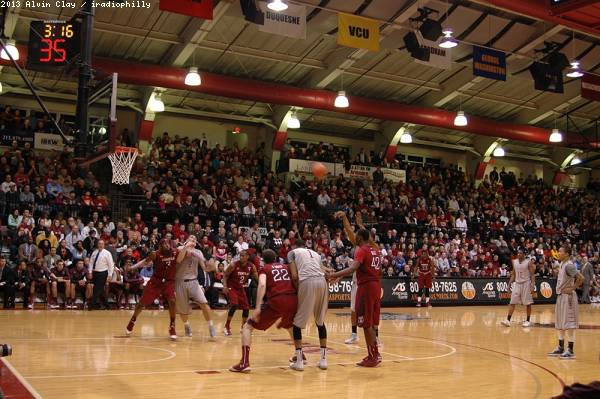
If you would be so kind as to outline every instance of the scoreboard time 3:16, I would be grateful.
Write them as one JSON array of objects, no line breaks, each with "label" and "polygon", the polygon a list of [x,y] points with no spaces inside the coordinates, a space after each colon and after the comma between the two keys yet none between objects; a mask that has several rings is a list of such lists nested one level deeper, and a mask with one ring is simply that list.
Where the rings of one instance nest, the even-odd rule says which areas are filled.
[{"label": "scoreboard time 3:16", "polygon": [[79,21],[74,20],[70,21],[32,21],[30,27],[30,35],[28,49],[27,68],[35,70],[46,70],[67,65],[79,54],[81,38],[80,35],[80,25]]}]

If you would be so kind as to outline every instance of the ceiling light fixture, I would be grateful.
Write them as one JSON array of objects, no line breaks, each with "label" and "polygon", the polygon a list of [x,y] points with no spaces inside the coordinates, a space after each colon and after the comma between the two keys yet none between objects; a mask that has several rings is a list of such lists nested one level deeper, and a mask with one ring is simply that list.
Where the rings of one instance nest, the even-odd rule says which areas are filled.
[{"label": "ceiling light fixture", "polygon": [[296,129],[300,128],[301,125],[296,113],[294,111],[294,114],[293,112],[288,120],[287,127],[291,129]]},{"label": "ceiling light fixture", "polygon": [[334,103],[335,108],[348,108],[349,106],[349,101],[347,97],[346,96],[346,92],[342,90],[340,91],[339,91]]},{"label": "ceiling light fixture", "polygon": [[577,165],[583,162],[582,161],[579,157],[574,157],[571,161],[570,165]]},{"label": "ceiling light fixture", "polygon": [[151,97],[149,104],[150,111],[156,113],[160,112],[164,112],[165,108],[164,102],[162,100],[162,94],[160,93],[154,93]]},{"label": "ceiling light fixture", "polygon": [[278,12],[286,10],[289,6],[281,0],[272,0],[268,3],[267,7],[271,10]]},{"label": "ceiling light fixture", "polygon": [[567,77],[574,78],[579,78],[583,76],[583,74],[580,68],[580,64],[579,61],[572,61],[570,70],[566,75]]},{"label": "ceiling light fixture", "polygon": [[413,140],[411,134],[407,131],[405,131],[400,137],[400,142],[404,144],[408,144],[412,143]]},{"label": "ceiling light fixture", "polygon": [[185,79],[185,85],[190,86],[200,86],[202,82],[200,74],[198,72],[198,68],[196,67],[190,67]]},{"label": "ceiling light fixture", "polygon": [[549,142],[554,143],[558,143],[563,141],[563,136],[561,132],[556,128],[554,128],[551,133],[549,137]]},{"label": "ceiling light fixture", "polygon": [[505,150],[501,147],[499,146],[494,149],[493,154],[494,157],[504,157],[505,155]]},{"label": "ceiling light fixture", "polygon": [[469,125],[468,124],[468,120],[464,112],[465,111],[460,110],[462,111],[458,111],[456,116],[454,120],[454,125],[460,127]]},{"label": "ceiling light fixture", "polygon": [[458,46],[458,41],[452,37],[453,32],[451,28],[447,28],[442,32],[444,33],[444,37],[438,46],[446,49],[453,48],[457,46]]},{"label": "ceiling light fixture", "polygon": [[9,53],[15,61],[20,59],[19,58],[19,51],[17,47],[16,48],[16,44],[15,40],[7,40],[4,47],[0,53],[0,58],[4,59],[5,60],[10,60]]}]

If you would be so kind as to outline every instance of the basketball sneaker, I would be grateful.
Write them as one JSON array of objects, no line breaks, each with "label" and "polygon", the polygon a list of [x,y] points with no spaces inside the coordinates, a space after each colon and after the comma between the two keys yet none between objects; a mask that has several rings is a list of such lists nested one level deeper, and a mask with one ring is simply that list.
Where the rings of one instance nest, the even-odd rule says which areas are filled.
[{"label": "basketball sneaker", "polygon": [[525,320],[524,322],[523,320],[522,327],[528,328],[526,327],[531,327],[532,323],[529,321]]},{"label": "basketball sneaker", "polygon": [[428,303],[427,306],[428,308],[432,308],[432,304],[430,303]]},{"label": "basketball sneaker", "polygon": [[215,329],[214,325],[209,325],[209,333],[211,338],[215,338],[217,336],[216,327]]},{"label": "basketball sneaker", "polygon": [[172,341],[173,341],[177,340],[177,336],[174,324],[169,327],[169,336]]},{"label": "basketball sneaker", "polygon": [[381,364],[381,360],[379,358],[367,357],[360,362],[355,364],[360,367],[367,367],[372,368],[377,367]]},{"label": "basketball sneaker", "polygon": [[562,355],[564,351],[564,348],[558,347],[557,348],[547,354],[548,356],[557,357]]},{"label": "basketball sneaker", "polygon": [[357,333],[352,333],[350,338],[349,338],[344,341],[346,345],[347,344],[354,344],[360,341],[359,340]]},{"label": "basketball sneaker", "polygon": [[229,368],[229,371],[234,372],[239,372],[241,373],[250,372],[251,370],[250,366],[248,364],[244,364],[240,362],[240,363],[237,364]]},{"label": "basketball sneaker", "polygon": [[503,326],[509,327],[511,326],[511,322],[507,319],[504,320],[502,320],[501,323]]},{"label": "basketball sneaker", "polygon": [[223,331],[224,335],[226,336],[230,336],[232,335],[231,330],[230,328],[225,327]]},{"label": "basketball sneaker", "polygon": [[184,324],[185,334],[186,337],[192,337],[192,329],[190,324]]},{"label": "basketball sneaker", "polygon": [[[297,360],[297,356],[295,355],[289,359],[289,363],[295,363]],[[307,359],[304,354],[304,352],[302,356],[304,365],[308,364]]]},{"label": "basketball sneaker", "polygon": [[327,370],[328,366],[327,359],[325,358],[321,358],[317,366],[318,366],[319,369],[323,370]]},{"label": "basketball sneaker", "polygon": [[563,353],[559,355],[559,359],[562,360],[573,360],[576,358],[574,353],[569,349],[566,349]]},{"label": "basketball sneaker", "polygon": [[421,307],[421,303],[419,301],[416,306],[417,307]]},{"label": "basketball sneaker", "polygon": [[131,320],[130,320],[126,328],[126,335],[128,336],[132,334],[135,324],[135,322]]},{"label": "basketball sneaker", "polygon": [[294,370],[299,371],[303,371],[304,369],[304,362],[302,361],[298,361],[298,360],[290,364],[289,367]]}]

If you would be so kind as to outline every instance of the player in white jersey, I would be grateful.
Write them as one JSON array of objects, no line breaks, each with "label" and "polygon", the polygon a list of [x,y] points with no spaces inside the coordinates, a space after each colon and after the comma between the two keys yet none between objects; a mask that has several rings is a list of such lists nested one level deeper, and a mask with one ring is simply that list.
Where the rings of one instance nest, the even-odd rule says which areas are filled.
[{"label": "player in white jersey", "polygon": [[328,284],[325,278],[325,273],[326,268],[322,265],[321,256],[315,251],[305,248],[303,240],[297,239],[294,245],[294,249],[288,253],[288,259],[290,266],[290,272],[293,284],[298,289],[298,308],[295,316],[292,330],[296,352],[295,356],[290,361],[290,368],[299,371],[304,371],[304,355],[302,349],[302,329],[305,327],[312,313],[318,330],[320,342],[320,359],[317,367],[323,370],[327,369],[327,332],[324,322],[328,307]]},{"label": "player in white jersey", "polygon": [[[344,341],[347,344],[356,344],[359,340],[357,333],[357,325],[358,323],[356,311],[356,294],[358,285],[357,281],[356,272],[354,272],[352,276],[351,302],[350,306],[351,310],[351,326],[352,332],[350,337]],[[349,241],[355,246],[355,235],[351,225],[344,211],[338,211],[335,215],[336,219],[342,219],[346,235]],[[367,230],[363,224],[360,212],[355,214],[356,223],[359,228]],[[381,344],[378,334],[379,330],[377,325],[375,331],[376,333],[377,343],[380,348]],[[378,248],[379,247],[370,236],[369,244],[374,248]]]},{"label": "player in white jersey", "polygon": [[185,336],[192,337],[192,329],[188,319],[191,312],[190,300],[199,305],[209,326],[209,333],[212,338],[216,337],[216,331],[211,316],[211,311],[205,296],[204,291],[198,281],[198,267],[200,266],[204,271],[209,272],[214,270],[214,264],[208,265],[204,257],[203,253],[195,248],[197,242],[196,237],[192,235],[188,239],[179,250],[184,252],[183,260],[176,265],[177,268],[175,280],[176,306],[177,312],[184,324],[185,332]]},{"label": "player in white jersey", "polygon": [[525,257],[525,253],[523,248],[519,248],[517,258],[512,261],[513,265],[509,282],[509,289],[511,289],[511,298],[507,318],[500,323],[505,326],[510,327],[511,323],[511,319],[516,305],[526,305],[527,318],[522,324],[523,327],[530,327],[531,310],[533,302],[532,294],[535,290],[535,265],[529,259]]},{"label": "player in white jersey", "polygon": [[[557,298],[555,308],[555,327],[558,332],[558,347],[553,351],[548,353],[549,356],[557,356],[563,360],[575,359],[574,348],[575,332],[578,327],[578,299],[576,291],[582,285],[584,278],[570,259],[571,253],[571,248],[563,246],[559,249],[558,256],[560,264],[556,288]],[[568,348],[565,350],[564,343],[565,331],[568,339]]]}]

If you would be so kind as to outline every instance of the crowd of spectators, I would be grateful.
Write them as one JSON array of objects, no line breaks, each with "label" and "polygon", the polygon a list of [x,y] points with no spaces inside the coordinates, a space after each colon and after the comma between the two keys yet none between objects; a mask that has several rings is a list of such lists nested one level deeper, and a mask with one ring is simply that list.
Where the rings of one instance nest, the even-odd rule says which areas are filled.
[{"label": "crowd of spectators", "polygon": [[[66,154],[39,155],[28,146],[20,148],[15,144],[0,157],[0,208],[2,225],[2,250],[9,263],[27,272],[29,280],[21,283],[35,296],[34,285],[50,294],[50,303],[56,305],[53,282],[60,281],[55,269],[60,265],[68,271],[67,280],[80,289],[79,268],[86,270],[98,241],[103,240],[119,267],[107,290],[114,292],[118,304],[128,304],[128,281],[151,277],[152,267],[130,273],[127,266],[140,260],[156,247],[161,238],[171,239],[174,246],[181,244],[190,235],[195,235],[205,256],[216,259],[219,269],[209,280],[218,283],[227,267],[244,249],[255,255],[265,248],[272,248],[284,260],[298,236],[320,254],[325,264],[337,270],[347,267],[352,257],[352,246],[345,236],[341,222],[332,217],[337,210],[344,210],[352,221],[359,211],[365,224],[371,229],[385,256],[383,271],[385,277],[414,277],[416,259],[425,250],[435,263],[438,277],[507,277],[510,272],[511,259],[519,248],[524,248],[535,263],[537,276],[546,278],[555,277],[557,248],[567,241],[573,247],[576,261],[581,266],[589,262],[598,277],[600,209],[597,190],[572,190],[547,188],[540,179],[495,170],[477,186],[455,165],[396,165],[407,171],[407,182],[398,184],[378,179],[371,181],[332,176],[324,181],[316,181],[299,174],[274,174],[266,164],[264,143],[253,150],[247,148],[211,146],[205,141],[165,134],[154,140],[149,151],[134,165],[129,186],[131,216],[116,221],[112,217],[106,192],[92,172],[81,168]],[[319,145],[302,152],[307,159],[351,161],[343,152],[328,154],[327,146]],[[383,164],[382,155],[364,157],[360,152],[357,159],[365,164]],[[77,292],[72,288],[65,302],[72,303]]]}]

